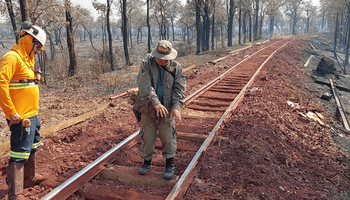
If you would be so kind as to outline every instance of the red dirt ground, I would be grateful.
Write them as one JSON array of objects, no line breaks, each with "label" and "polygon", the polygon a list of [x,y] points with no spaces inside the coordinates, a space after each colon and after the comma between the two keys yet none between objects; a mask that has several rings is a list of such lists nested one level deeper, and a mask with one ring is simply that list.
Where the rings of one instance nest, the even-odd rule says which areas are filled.
[{"label": "red dirt ground", "polygon": [[[315,95],[309,92],[312,87],[309,80],[309,74],[303,71],[302,67],[308,55],[303,56],[303,50],[306,46],[306,41],[298,38],[283,49],[271,59],[258,76],[240,104],[235,110],[219,135],[226,139],[216,140],[207,150],[198,163],[199,171],[186,193],[184,199],[346,199],[349,194],[349,164],[348,155],[331,139],[334,129],[327,125],[323,126],[317,122],[300,115],[308,111],[318,111],[330,121],[333,117],[323,109]],[[49,178],[38,187],[24,189],[28,199],[40,199],[60,183],[65,180],[97,158],[139,128],[131,111],[132,100],[126,98],[113,100],[110,106],[101,114],[55,134],[43,138],[43,143],[38,153],[38,171]],[[225,72],[227,61],[231,64],[256,51],[259,47],[255,46],[250,49],[239,53],[215,65],[210,64],[197,68],[186,75],[188,84],[188,95],[196,90],[220,73]],[[0,176],[0,199],[6,199],[7,187],[4,176]],[[114,193],[116,186],[102,187],[99,193]],[[138,190],[134,186],[125,184],[117,190],[132,191]],[[296,109],[288,106],[287,101],[301,104],[302,108]],[[102,185],[113,184],[100,177],[94,181]],[[0,168],[5,167],[8,161],[8,156],[0,159]],[[175,167],[184,168],[181,163],[175,163]],[[69,199],[82,199],[78,194]],[[149,187],[149,194],[145,194],[144,199],[153,192]]]},{"label": "red dirt ground", "polygon": [[301,56],[301,52],[306,45],[304,40],[296,40],[281,50],[264,68],[252,87],[260,89],[248,92],[240,105],[235,110],[232,117],[226,124],[220,135],[230,139],[217,141],[206,153],[199,163],[200,171],[197,178],[202,182],[194,181],[186,194],[186,199],[347,199],[350,185],[349,178],[349,164],[348,155],[339,149],[337,145],[332,140],[332,129],[328,126],[322,126],[317,122],[306,118],[299,114],[300,110],[296,110],[286,104],[287,100],[298,103],[304,107],[303,111],[310,110],[317,110],[329,119],[332,117],[321,108],[317,96],[310,94],[310,85],[305,81],[309,80],[308,74],[304,73],[302,67],[306,58]]}]

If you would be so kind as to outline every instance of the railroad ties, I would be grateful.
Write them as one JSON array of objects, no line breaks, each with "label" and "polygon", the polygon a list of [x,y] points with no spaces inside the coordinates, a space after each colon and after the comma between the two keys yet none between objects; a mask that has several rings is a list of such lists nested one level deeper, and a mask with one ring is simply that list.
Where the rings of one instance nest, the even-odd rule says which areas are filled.
[{"label": "railroad ties", "polygon": [[[247,89],[251,84],[263,66],[273,55],[279,49],[288,43],[288,40],[279,40],[268,43],[257,52],[248,56],[243,60],[234,66],[226,66],[230,69],[194,93],[187,97],[185,105],[182,110],[182,122],[177,124],[177,150],[175,158],[175,173],[172,180],[163,180],[162,176],[164,172],[165,160],[161,155],[162,149],[161,141],[157,137],[156,146],[156,153],[152,160],[153,164],[152,169],[147,175],[139,175],[138,171],[142,164],[140,157],[141,149],[141,144],[138,140],[139,131],[135,132],[121,143],[107,152],[95,161],[53,190],[42,199],[64,199],[73,194],[93,199],[181,199],[192,179],[196,175],[197,171],[196,165],[203,152],[205,151],[213,140],[223,140],[228,139],[218,136],[217,134],[222,124],[229,116],[242,99]],[[97,176],[112,181],[108,184],[114,184],[112,192],[106,193],[100,191],[105,191],[107,186],[93,183],[96,181],[90,180]]]}]

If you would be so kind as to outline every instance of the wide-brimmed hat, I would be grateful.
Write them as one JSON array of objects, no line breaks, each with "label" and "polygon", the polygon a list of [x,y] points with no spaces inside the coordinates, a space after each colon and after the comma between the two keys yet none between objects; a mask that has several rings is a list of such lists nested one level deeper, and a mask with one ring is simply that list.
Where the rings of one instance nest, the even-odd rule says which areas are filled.
[{"label": "wide-brimmed hat", "polygon": [[151,53],[154,57],[165,60],[172,60],[176,58],[178,53],[177,52],[172,46],[171,42],[170,42],[166,40],[160,40],[158,44],[156,49]]}]

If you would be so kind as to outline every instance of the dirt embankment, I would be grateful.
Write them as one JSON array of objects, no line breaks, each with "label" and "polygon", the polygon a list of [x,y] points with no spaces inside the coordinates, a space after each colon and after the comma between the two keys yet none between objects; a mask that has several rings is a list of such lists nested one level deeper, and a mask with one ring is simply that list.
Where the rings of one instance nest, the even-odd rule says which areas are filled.
[{"label": "dirt embankment", "polygon": [[[240,105],[235,110],[231,119],[227,122],[220,135],[228,140],[218,140],[209,148],[199,164],[200,171],[197,177],[186,194],[186,199],[348,199],[350,194],[349,157],[347,150],[350,146],[346,144],[348,136],[341,131],[334,129],[330,124],[337,124],[341,126],[334,112],[335,102],[320,99],[322,92],[330,90],[329,86],[321,87],[311,79],[323,55],[321,50],[317,54],[309,49],[310,41],[297,39],[281,50],[263,69],[254,82],[250,91],[246,93],[245,97]],[[326,118],[321,120],[325,125],[305,116],[309,112],[320,113]],[[310,51],[317,56],[305,70],[304,64],[310,55]],[[324,109],[325,104],[333,109]],[[343,143],[341,147],[335,140]],[[287,101],[293,102],[294,108]],[[335,75],[327,73],[330,77]]]}]

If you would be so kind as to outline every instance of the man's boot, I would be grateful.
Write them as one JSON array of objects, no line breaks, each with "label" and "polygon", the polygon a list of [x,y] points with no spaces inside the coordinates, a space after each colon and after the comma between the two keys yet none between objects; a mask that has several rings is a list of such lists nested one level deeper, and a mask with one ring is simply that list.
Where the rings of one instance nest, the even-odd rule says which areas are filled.
[{"label": "man's boot", "polygon": [[24,200],[26,199],[23,194],[23,173],[24,163],[22,162],[20,163],[10,163],[6,170],[8,185],[8,200]]},{"label": "man's boot", "polygon": [[31,153],[27,161],[24,165],[24,188],[33,187],[34,185],[38,185],[46,179],[41,175],[35,173],[35,153]]},{"label": "man's boot", "polygon": [[173,178],[174,172],[174,158],[170,158],[166,159],[165,173],[163,174],[163,178],[166,179],[171,180]]},{"label": "man's boot", "polygon": [[152,168],[152,164],[151,160],[147,161],[148,160],[144,160],[144,162],[142,166],[139,170],[139,174],[144,175],[146,175]]}]

